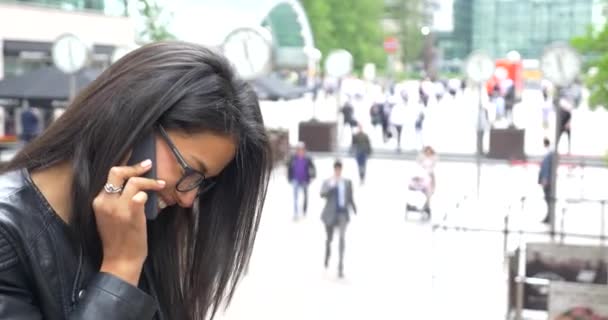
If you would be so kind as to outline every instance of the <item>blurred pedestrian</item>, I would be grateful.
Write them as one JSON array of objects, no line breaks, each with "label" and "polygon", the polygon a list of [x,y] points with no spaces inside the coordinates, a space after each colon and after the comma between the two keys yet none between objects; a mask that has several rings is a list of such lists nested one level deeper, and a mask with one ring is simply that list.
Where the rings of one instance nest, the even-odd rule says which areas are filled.
[{"label": "blurred pedestrian", "polygon": [[345,232],[350,219],[350,212],[356,213],[356,207],[353,196],[353,188],[351,180],[342,177],[342,161],[336,160],[334,164],[334,175],[323,183],[320,196],[326,199],[326,203],[322,213],[322,221],[325,226],[327,238],[326,239],[325,258],[324,262],[325,268],[328,268],[331,255],[331,246],[336,228],[339,233],[339,248],[338,277],[343,279],[344,275]]},{"label": "blurred pedestrian", "polygon": [[397,142],[396,152],[401,152],[401,136],[402,138],[403,127],[406,122],[407,113],[406,106],[408,102],[408,97],[405,91],[400,94],[400,96],[395,98],[395,104],[392,109],[390,113],[390,123],[392,128],[394,128]]},{"label": "blurred pedestrian", "polygon": [[418,150],[422,149],[424,145],[424,137],[423,132],[425,119],[425,115],[427,110],[423,105],[417,102],[412,101],[413,105],[411,106],[416,109],[416,117],[414,125],[415,136],[416,136],[415,142],[417,143],[416,148]]},{"label": "blurred pedestrian", "polygon": [[511,79],[507,79],[503,82],[504,94],[505,116],[507,118],[509,126],[513,126],[513,110],[516,103],[516,88],[514,83]]},{"label": "blurred pedestrian", "polygon": [[288,165],[288,181],[292,184],[293,190],[294,212],[293,219],[296,220],[299,218],[299,198],[300,190],[303,194],[302,217],[306,216],[308,200],[308,187],[312,179],[314,179],[316,175],[316,170],[312,158],[307,155],[304,142],[299,142],[297,145],[295,154],[291,156]]},{"label": "blurred pedestrian", "polygon": [[556,146],[558,146],[561,139],[561,136],[565,133],[567,137],[567,153],[570,154],[571,152],[571,123],[572,113],[571,111],[572,107],[572,103],[565,98],[561,98],[559,101],[559,109],[560,115],[559,132],[558,139],[556,142]]},{"label": "blurred pedestrian", "polygon": [[366,174],[366,169],[367,161],[372,151],[371,145],[369,137],[365,132],[361,124],[358,127],[357,132],[353,135],[352,142],[352,152],[354,153],[358,166],[360,182],[362,184],[364,183]]},{"label": "blurred pedestrian", "polygon": [[505,100],[503,96],[501,94],[500,90],[498,86],[495,86],[492,92],[491,100],[494,107],[496,116],[495,115],[495,120],[499,121],[505,118],[506,116],[506,109]]},{"label": "blurred pedestrian", "polygon": [[395,103],[395,99],[392,98],[392,96],[387,94],[385,101],[382,105],[381,112],[381,122],[383,138],[383,142],[385,143],[392,138],[392,134],[389,120],[391,115],[391,113]]},{"label": "blurred pedestrian", "polygon": [[430,180],[431,190],[431,194],[434,190],[436,185],[435,173],[435,169],[438,162],[438,157],[434,149],[430,146],[425,146],[422,151],[417,158],[417,162],[427,173],[431,181]]},{"label": "blurred pedestrian", "polygon": [[435,169],[438,162],[438,157],[434,149],[430,146],[425,146],[420,154],[418,155],[417,160],[418,165],[425,171],[428,178],[428,186],[425,190],[426,199],[425,210],[430,217],[431,212],[430,209],[430,205],[431,199],[435,191],[436,185],[436,180]]},{"label": "blurred pedestrian", "polygon": [[347,100],[344,105],[340,110],[343,116],[343,122],[345,126],[349,126],[351,129],[358,124],[357,123],[357,122],[354,115],[354,111],[353,98],[349,95],[348,94],[347,99]]},{"label": "blurred pedestrian", "polygon": [[546,150],[546,153],[541,163],[538,179],[538,183],[542,188],[544,193],[544,197],[547,207],[547,214],[543,222],[546,223],[550,223],[549,209],[552,201],[554,200],[551,196],[552,170],[554,153],[551,149],[551,144],[549,138],[544,138],[543,143]]},{"label": "blurred pedestrian", "polygon": [[21,131],[21,139],[24,143],[28,143],[34,139],[41,131],[41,122],[38,116],[33,109],[30,107],[28,102],[26,101],[22,108],[20,113]]}]

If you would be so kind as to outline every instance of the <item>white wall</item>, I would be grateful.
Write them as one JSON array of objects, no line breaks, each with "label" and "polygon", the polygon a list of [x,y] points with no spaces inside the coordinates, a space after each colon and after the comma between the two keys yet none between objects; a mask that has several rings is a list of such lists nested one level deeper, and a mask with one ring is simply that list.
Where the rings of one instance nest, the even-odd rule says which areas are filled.
[{"label": "white wall", "polygon": [[0,38],[10,40],[33,41],[41,41],[52,42],[60,35],[66,32],[75,33],[81,37],[97,44],[118,45],[128,45],[133,43],[135,35],[134,25],[130,18],[124,17],[114,17],[92,12],[65,11],[57,9],[35,7],[26,5],[6,4],[0,4]]}]

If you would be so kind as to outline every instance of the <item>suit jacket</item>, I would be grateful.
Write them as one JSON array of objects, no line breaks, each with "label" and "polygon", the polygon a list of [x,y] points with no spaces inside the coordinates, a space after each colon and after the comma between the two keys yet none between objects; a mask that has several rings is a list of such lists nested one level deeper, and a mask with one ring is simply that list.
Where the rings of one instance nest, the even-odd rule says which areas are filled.
[{"label": "suit jacket", "polygon": [[538,184],[542,184],[545,180],[547,184],[543,186],[547,188],[550,186],[551,182],[551,170],[554,153],[552,151],[548,153],[547,153],[543,159],[541,163],[538,179]]},{"label": "suit jacket", "polygon": [[322,221],[327,225],[337,225],[339,220],[339,216],[343,215],[348,223],[351,211],[356,214],[356,206],[353,197],[353,189],[351,180],[349,179],[342,178],[345,183],[345,204],[347,212],[345,213],[338,213],[336,204],[338,195],[338,190],[337,186],[331,186],[331,179],[325,180],[322,186],[321,192],[321,196],[327,200],[321,216]]}]

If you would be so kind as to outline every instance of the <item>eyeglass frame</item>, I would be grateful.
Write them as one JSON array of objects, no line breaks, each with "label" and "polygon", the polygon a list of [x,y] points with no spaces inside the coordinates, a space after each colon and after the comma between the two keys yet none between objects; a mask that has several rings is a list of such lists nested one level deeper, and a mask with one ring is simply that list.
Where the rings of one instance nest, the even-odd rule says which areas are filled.
[{"label": "eyeglass frame", "polygon": [[[175,187],[178,192],[186,193],[199,188],[197,194],[200,195],[210,190],[217,182],[211,178],[208,178],[204,173],[193,168],[188,164],[176,146],[171,139],[166,131],[162,125],[158,124],[157,127],[160,134],[163,139],[167,144],[171,150],[177,161],[183,170],[183,174],[177,182]],[[190,188],[180,190],[179,186],[186,178],[193,174],[199,174],[202,178],[199,183],[194,186]],[[206,182],[209,183],[205,186],[203,186]]]}]

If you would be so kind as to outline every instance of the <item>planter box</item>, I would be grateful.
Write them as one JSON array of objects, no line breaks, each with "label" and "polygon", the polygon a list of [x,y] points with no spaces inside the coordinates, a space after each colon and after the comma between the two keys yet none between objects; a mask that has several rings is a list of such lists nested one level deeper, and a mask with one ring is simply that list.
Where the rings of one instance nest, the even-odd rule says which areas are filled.
[{"label": "planter box", "polygon": [[304,142],[306,145],[307,150],[319,152],[331,152],[336,150],[337,126],[335,122],[321,122],[313,120],[299,123],[298,132],[298,140]]},{"label": "planter box", "polygon": [[506,129],[491,129],[490,134],[490,146],[488,154],[488,158],[510,160],[525,160],[526,156],[524,152],[524,145],[525,129],[508,128]]}]

